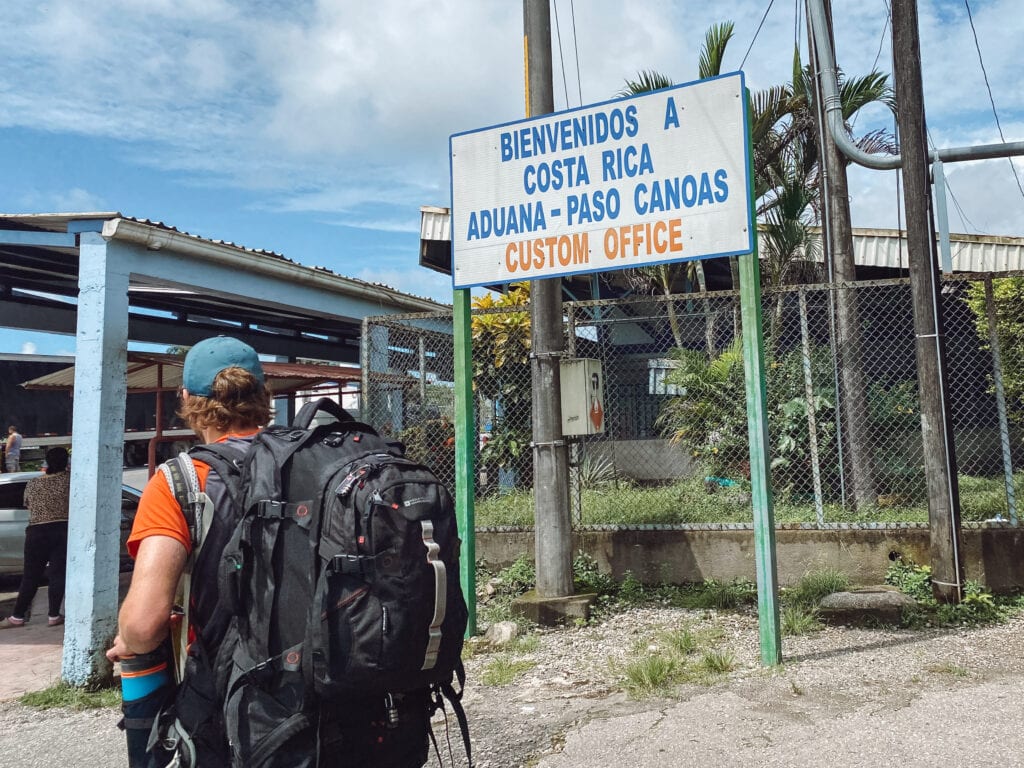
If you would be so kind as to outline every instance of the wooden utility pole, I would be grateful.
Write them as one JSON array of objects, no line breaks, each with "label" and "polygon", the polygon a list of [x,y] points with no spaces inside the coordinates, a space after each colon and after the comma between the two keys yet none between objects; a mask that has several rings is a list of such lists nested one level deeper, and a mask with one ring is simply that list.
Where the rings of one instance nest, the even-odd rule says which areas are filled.
[{"label": "wooden utility pole", "polygon": [[938,267],[933,251],[934,240],[931,219],[931,201],[916,0],[892,0],[892,15],[895,89],[898,110],[898,124],[901,140],[902,173],[907,224],[908,256],[914,319],[925,476],[928,496],[933,593],[940,601],[957,602],[962,597],[963,569],[960,547],[960,515],[957,471],[945,372],[946,353]]},{"label": "wooden utility pole", "polygon": [[[564,352],[561,292],[561,277],[535,280],[531,288],[532,385],[535,524],[536,590],[540,598],[564,597],[573,595],[571,526],[568,485],[568,450],[562,433],[560,391],[560,361]],[[524,41],[527,67],[526,78],[527,118],[553,112],[550,9],[549,0],[523,0]]]},{"label": "wooden utility pole", "polygon": [[[838,148],[824,121],[820,85],[817,89],[818,114],[823,127],[820,159],[822,198],[827,219],[823,231],[829,233],[825,251],[832,267],[831,281],[839,288],[835,291],[836,344],[839,360],[842,411],[841,416],[845,476],[851,480],[847,489],[852,495],[855,507],[859,510],[873,507],[877,502],[869,424],[867,418],[867,389],[863,372],[861,334],[857,289],[845,285],[856,281],[851,216],[846,168],[847,161]],[[824,0],[823,4],[831,38],[832,24],[830,0]],[[821,77],[812,40],[809,50],[817,80]]]}]

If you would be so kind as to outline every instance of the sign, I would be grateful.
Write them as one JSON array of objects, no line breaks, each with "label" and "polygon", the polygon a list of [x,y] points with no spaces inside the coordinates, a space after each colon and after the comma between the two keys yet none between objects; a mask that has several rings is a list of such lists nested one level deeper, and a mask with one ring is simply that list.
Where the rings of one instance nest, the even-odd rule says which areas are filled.
[{"label": "sign", "polygon": [[459,288],[733,255],[752,251],[744,74],[736,73],[649,93],[452,136],[451,141],[453,286]]}]

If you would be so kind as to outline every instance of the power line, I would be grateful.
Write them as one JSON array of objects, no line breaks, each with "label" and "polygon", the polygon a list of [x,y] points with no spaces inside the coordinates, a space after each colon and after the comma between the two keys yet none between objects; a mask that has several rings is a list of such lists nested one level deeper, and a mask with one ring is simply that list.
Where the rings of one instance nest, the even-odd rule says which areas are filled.
[{"label": "power line", "polygon": [[578,42],[576,31],[574,8],[574,1],[570,0],[570,7],[573,35],[573,41],[576,64],[576,68],[579,102],[582,107],[583,102],[582,95],[581,74],[579,61]]},{"label": "power line", "polygon": [[[976,48],[978,54],[979,62],[983,75],[999,135],[1002,142],[1006,142],[997,111],[987,73],[982,56],[982,54],[970,7],[969,0],[964,0],[966,9]],[[1015,181],[1023,198],[1024,196],[1024,188],[1017,173],[1016,167],[1013,163],[1011,158],[1007,158],[1014,176]]]},{"label": "power line", "polygon": [[557,2],[552,2],[552,7],[554,11],[556,32],[559,54],[559,59],[561,68],[566,104],[566,108],[569,108],[569,102],[567,84],[564,61],[560,30],[560,25],[558,19]]},{"label": "power line", "polygon": [[887,12],[882,32],[880,36],[879,46],[872,66],[872,71],[875,70],[879,61],[886,37],[886,31],[888,30],[891,19],[891,8],[887,0],[885,4],[887,9]]},{"label": "power line", "polygon": [[[886,36],[891,20],[891,7],[888,0],[885,3],[887,11],[882,31],[880,37],[879,45],[871,68],[871,72],[875,72],[883,49]],[[850,123],[852,127],[856,125],[857,118],[859,117],[859,112],[853,114]]]},{"label": "power line", "polygon": [[741,62],[739,69],[742,70],[746,60],[754,44],[772,7],[774,0],[770,0],[767,9],[763,15],[751,42]]}]

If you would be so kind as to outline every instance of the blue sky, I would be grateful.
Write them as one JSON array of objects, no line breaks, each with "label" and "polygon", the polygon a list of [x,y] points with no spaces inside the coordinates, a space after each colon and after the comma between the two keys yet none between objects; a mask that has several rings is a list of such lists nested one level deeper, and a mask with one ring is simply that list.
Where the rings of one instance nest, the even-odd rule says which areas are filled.
[{"label": "blue sky", "polygon": [[[521,118],[524,113],[521,3],[508,0],[381,0],[369,4],[334,0],[12,0],[5,9],[5,33],[0,39],[0,210],[7,212],[110,210],[167,223],[190,233],[282,253],[294,260],[447,302],[451,295],[449,279],[417,267],[420,205],[449,205],[448,135]],[[730,20],[737,25],[723,69],[743,69],[753,90],[789,80],[794,42],[805,52],[807,35],[793,13],[803,2],[773,3],[761,31],[756,31],[770,0],[630,0],[555,0],[555,108],[605,101],[641,70],[654,69],[682,83],[695,78],[699,48],[709,24]],[[953,0],[919,0],[925,103],[931,139],[938,147],[1000,142],[964,2]],[[1024,79],[1019,76],[1019,46],[1024,28],[1018,0],[969,0],[985,67],[1006,141],[1024,141]],[[1024,200],[1007,159],[946,166],[961,214],[950,201],[953,231],[1024,236]],[[885,0],[834,3],[838,63],[849,74],[892,70]],[[895,174],[854,169],[850,175],[854,226],[895,227],[899,218]],[[0,329],[0,352],[72,353],[74,339]],[[857,132],[892,124],[891,117],[879,109],[857,119]],[[1017,174],[1024,184],[1024,161],[1017,161]]]}]

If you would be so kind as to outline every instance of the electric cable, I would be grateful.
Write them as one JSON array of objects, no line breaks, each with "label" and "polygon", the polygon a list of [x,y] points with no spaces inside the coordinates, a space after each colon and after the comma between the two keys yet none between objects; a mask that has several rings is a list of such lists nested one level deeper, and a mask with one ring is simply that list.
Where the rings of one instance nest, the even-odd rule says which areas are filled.
[{"label": "electric cable", "polygon": [[742,70],[749,54],[755,42],[772,7],[774,0],[770,0],[767,8],[764,13],[745,54],[738,69]]},{"label": "electric cable", "polygon": [[580,107],[583,104],[582,93],[581,74],[579,61],[578,42],[575,20],[574,5],[574,0],[570,0],[570,7],[573,35],[573,41],[576,64],[576,69],[579,101]]},{"label": "electric cable", "polygon": [[[984,63],[977,33],[973,20],[969,0],[964,0],[965,5],[979,60],[980,65],[986,86],[989,98],[999,135],[1002,142],[1006,143],[994,100],[992,90]],[[1011,158],[1007,158],[1014,176],[1015,181],[1022,197],[1024,197],[1024,188],[1018,175],[1016,167]]]},{"label": "electric cable", "polygon": [[[888,31],[891,18],[891,9],[888,0],[885,1],[887,12],[880,38],[878,49],[871,67],[871,72],[876,71],[879,59],[880,59],[886,38],[886,32]],[[856,111],[853,115],[850,122],[852,127],[855,126],[860,113]]]},{"label": "electric cable", "polygon": [[559,55],[559,59],[563,82],[563,88],[565,96],[565,105],[568,110],[569,102],[567,84],[564,61],[557,7],[558,2],[552,2],[551,4],[554,11],[556,33]]}]

